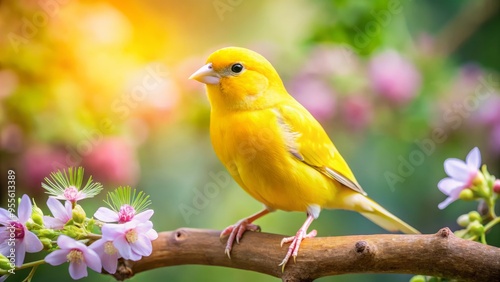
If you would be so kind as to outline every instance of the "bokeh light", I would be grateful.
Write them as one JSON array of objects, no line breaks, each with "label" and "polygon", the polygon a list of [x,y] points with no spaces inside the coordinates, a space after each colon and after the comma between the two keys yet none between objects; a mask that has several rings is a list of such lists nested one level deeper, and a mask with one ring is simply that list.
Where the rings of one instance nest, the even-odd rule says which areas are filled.
[{"label": "bokeh light", "polygon": [[[491,174],[500,175],[500,63],[498,31],[500,20],[497,4],[493,13],[467,13],[475,1],[394,1],[390,0],[360,1],[325,0],[311,1],[229,1],[223,0],[197,1],[35,0],[0,1],[0,135],[1,181],[5,180],[7,168],[17,172],[17,196],[28,193],[37,200],[44,197],[40,183],[52,170],[81,165],[109,190],[121,185],[130,185],[151,194],[154,228],[159,231],[184,227],[221,229],[259,210],[261,205],[240,189],[232,180],[220,186],[219,192],[204,205],[195,206],[196,194],[225,170],[212,151],[209,135],[209,105],[202,85],[186,78],[204,64],[208,54],[224,46],[241,46],[255,50],[267,57],[277,69],[290,93],[320,120],[368,194],[383,206],[423,232],[432,233],[444,226],[458,228],[455,220],[462,210],[473,209],[476,203],[455,203],[441,212],[436,205],[446,197],[435,186],[444,175],[443,162],[447,157],[461,157],[478,145]],[[275,281],[272,277],[245,271],[203,266],[183,266],[160,269],[137,275],[130,281],[256,281]],[[384,231],[355,213],[339,211],[325,211],[312,226],[323,236],[379,233]],[[302,223],[304,214],[277,212],[258,221],[264,231],[292,235]],[[410,276],[365,274],[322,278],[317,281],[407,281]],[[66,269],[43,266],[37,272],[37,281],[69,279]],[[457,14],[481,23],[469,26],[467,37],[451,32],[458,29]],[[112,281],[109,276],[92,273],[85,281]],[[490,234],[490,244],[500,245],[497,229]],[[101,197],[86,204],[94,209],[101,205]],[[400,169],[406,162],[412,171],[403,174]],[[21,273],[7,281],[21,281],[25,274]],[[195,212],[187,216],[183,207],[193,208]],[[3,207],[6,194],[3,190],[0,199]],[[387,178],[391,173],[401,178]],[[422,160],[412,159],[417,153]]]}]

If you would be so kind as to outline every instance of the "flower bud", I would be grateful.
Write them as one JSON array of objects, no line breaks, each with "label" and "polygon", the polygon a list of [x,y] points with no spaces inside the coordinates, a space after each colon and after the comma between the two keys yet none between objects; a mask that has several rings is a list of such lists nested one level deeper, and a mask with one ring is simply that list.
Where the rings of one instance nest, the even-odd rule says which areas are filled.
[{"label": "flower bud", "polygon": [[46,249],[50,250],[52,247],[52,240],[48,238],[42,237],[44,238],[39,238],[44,247],[44,249]]},{"label": "flower bud", "polygon": [[500,179],[496,179],[493,185],[493,190],[496,194],[500,194]]},{"label": "flower bud", "polygon": [[86,214],[82,207],[81,206],[77,204],[73,209],[72,212],[72,218],[74,222],[78,223],[82,223],[84,222],[86,218]]},{"label": "flower bud", "polygon": [[82,233],[80,229],[80,228],[76,227],[78,226],[72,225],[67,225],[63,231],[63,234],[67,235],[69,237],[76,239],[78,239],[80,234]]},{"label": "flower bud", "polygon": [[465,189],[460,192],[459,197],[461,200],[465,200],[465,201],[469,200],[473,200],[474,199],[474,195],[472,190],[468,189]]},{"label": "flower bud", "polygon": [[33,219],[34,223],[40,226],[42,226],[44,225],[43,218],[43,213],[41,209],[35,204],[32,208],[32,212],[31,217]]},{"label": "flower bud", "polygon": [[35,223],[31,217],[25,222],[25,226],[26,226],[28,230],[32,230],[35,229]]},{"label": "flower bud", "polygon": [[457,220],[458,225],[462,227],[466,227],[468,226],[470,222],[469,216],[468,214],[464,214],[460,216],[459,216]]},{"label": "flower bud", "polygon": [[476,211],[472,211],[467,214],[469,221],[469,222],[478,221],[480,223],[482,222],[482,218],[480,214],[478,214],[480,213]]},{"label": "flower bud", "polygon": [[5,270],[9,270],[13,268],[14,267],[12,263],[11,263],[7,257],[2,254],[0,254],[0,269]]},{"label": "flower bud", "polygon": [[485,229],[483,225],[477,221],[474,221],[470,223],[468,227],[469,231],[474,235],[478,236],[478,237],[483,235],[485,231]]},{"label": "flower bud", "polygon": [[472,181],[472,185],[478,187],[483,186],[484,182],[485,184],[485,179],[483,173],[482,173],[478,171]]},{"label": "flower bud", "polygon": [[425,277],[426,276],[420,275],[415,275],[417,276],[413,276],[410,280],[410,282],[425,282],[427,281]]},{"label": "flower bud", "polygon": [[44,237],[46,238],[53,239],[57,234],[54,230],[50,229],[40,229],[37,234],[40,238]]}]

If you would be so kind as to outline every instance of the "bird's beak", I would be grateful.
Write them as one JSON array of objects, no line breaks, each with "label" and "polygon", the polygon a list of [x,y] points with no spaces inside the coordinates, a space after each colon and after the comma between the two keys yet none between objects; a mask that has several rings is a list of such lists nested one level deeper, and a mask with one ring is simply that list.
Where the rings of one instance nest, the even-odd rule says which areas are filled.
[{"label": "bird's beak", "polygon": [[190,76],[189,79],[193,79],[206,84],[218,84],[220,81],[220,76],[213,70],[212,63],[208,63],[199,69]]}]

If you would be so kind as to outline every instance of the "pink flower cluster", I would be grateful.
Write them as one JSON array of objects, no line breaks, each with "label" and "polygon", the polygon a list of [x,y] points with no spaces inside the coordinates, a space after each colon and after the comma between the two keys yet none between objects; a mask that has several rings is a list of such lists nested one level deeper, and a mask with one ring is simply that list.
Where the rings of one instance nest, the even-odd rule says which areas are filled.
[{"label": "pink flower cluster", "polygon": [[[101,268],[112,274],[116,272],[118,259],[122,258],[135,261],[139,260],[144,256],[149,256],[152,251],[152,246],[151,241],[156,239],[158,236],[157,232],[153,229],[153,223],[149,220],[153,214],[153,210],[147,210],[137,214],[132,206],[124,204],[118,212],[102,207],[98,209],[94,216],[98,219],[107,223],[102,226],[102,238],[87,246],[76,240],[63,235],[59,236],[57,243],[60,249],[53,252],[46,257],[46,262],[52,265],[59,265],[68,261],[70,264],[69,272],[73,279],[79,279],[87,276],[87,266],[96,271],[101,273]],[[47,204],[55,218],[46,217],[45,220],[49,219],[48,223],[54,228],[62,227],[71,217],[71,202],[67,201],[64,207],[61,203],[53,198],[49,198]]]},{"label": "pink flower cluster", "polygon": [[103,264],[103,268],[110,273],[116,273],[117,261],[121,256],[125,259],[137,261],[144,256],[149,256],[152,251],[152,246],[151,241],[156,239],[158,236],[157,232],[153,229],[153,225],[150,219],[154,212],[149,209],[137,214],[134,208],[127,204],[123,204],[118,212],[112,210],[104,207],[99,208],[94,215],[97,219],[107,223],[102,226],[102,238],[93,243],[90,247],[98,253]]},{"label": "pink flower cluster", "polygon": [[[88,246],[82,242],[65,235],[59,235],[57,239],[58,249],[45,256],[45,262],[52,265],[59,265],[69,261],[69,274],[74,279],[79,279],[87,276],[87,266],[98,273],[103,269],[110,273],[116,273],[119,258],[136,261],[152,253],[152,243],[158,236],[150,219],[154,212],[150,209],[137,213],[133,206],[123,203],[118,212],[102,207],[98,209],[94,216],[104,223],[101,228],[102,237]],[[18,267],[24,263],[25,254],[38,252],[43,250],[43,245],[40,239],[26,226],[33,223],[31,219],[33,208],[30,199],[27,195],[23,195],[18,208],[18,217],[6,209],[0,208],[0,253],[7,258],[13,258],[12,265]],[[74,209],[78,200],[86,198],[77,188],[70,186],[59,197],[51,196],[47,201],[47,205],[53,216],[43,216],[43,225],[39,228],[45,228],[60,232],[75,217],[74,213],[79,211]],[[4,275],[0,277],[0,281],[4,281],[8,277]],[[58,199],[65,200],[64,205]]]}]

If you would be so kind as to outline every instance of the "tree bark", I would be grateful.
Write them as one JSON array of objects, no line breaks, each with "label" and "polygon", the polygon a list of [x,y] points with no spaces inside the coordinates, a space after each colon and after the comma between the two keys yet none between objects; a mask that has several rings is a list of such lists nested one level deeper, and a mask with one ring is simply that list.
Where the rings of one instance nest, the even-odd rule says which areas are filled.
[{"label": "tree bark", "polygon": [[141,272],[161,267],[190,264],[214,265],[255,271],[280,278],[284,281],[311,281],[320,277],[351,273],[399,273],[428,275],[468,281],[500,281],[500,248],[458,238],[447,228],[442,228],[437,234],[423,235],[400,235],[390,234],[311,238],[303,240],[296,263],[290,260],[283,273],[279,265],[286,253],[287,247],[280,248],[280,241],[284,236],[275,234],[252,232],[246,232],[239,245],[235,245],[231,253],[231,260],[224,253],[224,242],[219,239],[220,231],[183,228],[173,231],[160,232],[158,240],[153,241],[153,254],[138,261],[120,261],[115,278],[121,281]]}]

